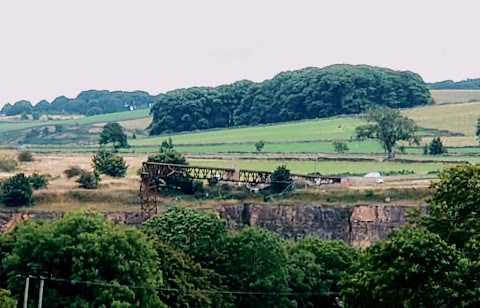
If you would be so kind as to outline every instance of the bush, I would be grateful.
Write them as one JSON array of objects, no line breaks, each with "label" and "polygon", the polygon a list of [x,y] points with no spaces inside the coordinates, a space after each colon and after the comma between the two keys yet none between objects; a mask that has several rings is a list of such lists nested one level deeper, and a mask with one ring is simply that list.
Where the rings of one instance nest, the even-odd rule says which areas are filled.
[{"label": "bush", "polygon": [[71,166],[63,172],[69,179],[79,175],[81,175],[84,170],[78,166]]},{"label": "bush", "polygon": [[0,171],[5,172],[11,172],[15,170],[17,166],[17,161],[13,159],[6,156],[2,156],[1,158],[0,156]]},{"label": "bush", "polygon": [[128,167],[126,164],[124,159],[120,156],[110,152],[102,150],[93,156],[92,161],[95,169],[99,174],[103,174],[114,177],[124,177],[126,173]]},{"label": "bush", "polygon": [[23,151],[18,154],[18,161],[23,162],[30,162],[34,161],[34,158],[31,152],[29,151]]},{"label": "bush", "polygon": [[33,198],[32,199],[33,192],[32,187],[28,178],[22,172],[4,181],[1,186],[1,195],[2,203],[7,206],[23,206],[32,204]]},{"label": "bush", "polygon": [[80,177],[76,182],[80,183],[80,188],[89,189],[97,189],[98,187],[99,177],[98,173],[83,170],[81,173]]},{"label": "bush", "polygon": [[344,153],[350,150],[349,149],[348,145],[344,142],[336,141],[335,140],[332,144],[334,148],[335,152],[340,153],[338,154]]},{"label": "bush", "polygon": [[290,170],[284,165],[283,165],[281,166],[280,166],[273,172],[271,180],[271,184],[270,188],[273,193],[282,193],[292,182]]},{"label": "bush", "polygon": [[47,176],[34,173],[29,178],[29,180],[33,189],[36,190],[44,188],[47,188],[48,184],[48,181]]},{"label": "bush", "polygon": [[446,153],[447,153],[447,149],[444,147],[440,137],[436,137],[438,138],[433,138],[431,142],[428,146],[428,154],[433,155],[440,155]]}]

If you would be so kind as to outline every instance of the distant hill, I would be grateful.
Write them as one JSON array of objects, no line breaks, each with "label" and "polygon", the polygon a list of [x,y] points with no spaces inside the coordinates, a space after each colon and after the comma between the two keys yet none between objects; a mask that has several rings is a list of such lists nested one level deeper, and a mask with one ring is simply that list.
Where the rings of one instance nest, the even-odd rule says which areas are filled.
[{"label": "distant hill", "polygon": [[433,90],[480,90],[480,78],[477,78],[473,79],[468,79],[457,82],[451,80],[447,80],[428,84],[428,87]]},{"label": "distant hill", "polygon": [[43,100],[33,105],[30,101],[22,100],[13,104],[7,104],[1,109],[0,113],[8,116],[12,116],[24,114],[47,114],[51,115],[56,114],[73,114],[90,116],[102,114],[106,114],[130,110],[143,109],[151,107],[157,97],[142,91],[127,92],[121,91],[115,91],[111,92],[106,90],[88,90],[80,93],[76,98],[70,99],[64,96],[58,97],[51,102]]},{"label": "distant hill", "polygon": [[364,65],[333,65],[322,68],[312,67],[294,71],[283,72],[268,80],[258,83],[247,81],[240,81],[232,84],[215,87],[199,87],[175,90],[158,96],[158,100],[152,107],[153,120],[150,129],[150,135],[156,135],[166,133],[228,127],[275,123],[361,113],[373,105],[381,105],[393,108],[407,108],[429,104],[432,98],[425,83],[418,74],[407,71],[394,71],[389,69]]}]

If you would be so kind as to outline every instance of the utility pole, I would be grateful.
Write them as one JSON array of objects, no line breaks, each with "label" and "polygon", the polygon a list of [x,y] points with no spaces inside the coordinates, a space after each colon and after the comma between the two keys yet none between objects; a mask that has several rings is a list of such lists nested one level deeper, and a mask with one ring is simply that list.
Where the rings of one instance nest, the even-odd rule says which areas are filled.
[{"label": "utility pole", "polygon": [[30,277],[28,275],[26,278],[26,282],[24,294],[23,308],[27,308],[28,304],[28,300],[29,286],[29,281]]},{"label": "utility pole", "polygon": [[43,297],[44,281],[44,277],[40,277],[40,282],[39,295],[38,304],[38,308],[42,308],[43,301]]}]

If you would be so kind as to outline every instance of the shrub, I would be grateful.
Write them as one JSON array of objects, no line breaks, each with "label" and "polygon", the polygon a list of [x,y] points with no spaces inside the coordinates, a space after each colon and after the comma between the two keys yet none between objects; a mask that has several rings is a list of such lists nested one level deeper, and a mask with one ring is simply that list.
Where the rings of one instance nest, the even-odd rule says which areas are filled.
[{"label": "shrub", "polygon": [[124,177],[126,173],[128,167],[126,164],[124,159],[120,156],[110,152],[102,150],[93,156],[92,161],[95,169],[98,173],[103,174],[114,177]]},{"label": "shrub", "polygon": [[83,169],[78,166],[71,166],[63,172],[69,179],[82,174]]},{"label": "shrub", "polygon": [[261,140],[255,143],[255,147],[257,152],[261,152],[265,145],[264,141]]},{"label": "shrub", "polygon": [[32,187],[28,178],[23,173],[19,173],[8,179],[3,182],[1,186],[1,195],[2,203],[7,206],[18,206],[31,205],[33,198],[32,199],[33,192]]},{"label": "shrub", "polygon": [[36,190],[44,188],[47,188],[48,184],[48,181],[47,176],[34,173],[29,178],[29,180],[33,189]]},{"label": "shrub", "polygon": [[335,141],[331,144],[334,146],[335,153],[336,152],[340,154],[349,151],[349,147],[348,146],[345,142]]},{"label": "shrub", "polygon": [[76,182],[80,183],[80,188],[89,189],[97,189],[98,187],[99,177],[98,173],[82,170],[81,174],[79,178]]},{"label": "shrub", "polygon": [[271,180],[271,191],[274,193],[280,193],[284,191],[292,182],[290,170],[284,165],[283,165],[281,166],[280,166],[273,172]]},{"label": "shrub", "polygon": [[15,170],[17,166],[17,161],[11,158],[6,156],[2,156],[1,158],[0,156],[0,171],[5,172],[11,172]]},{"label": "shrub", "polygon": [[440,137],[436,137],[438,138],[433,138],[431,142],[428,147],[428,154],[433,155],[440,155],[446,153],[447,153],[447,149],[444,147]]},{"label": "shrub", "polygon": [[34,161],[34,158],[31,152],[29,151],[23,151],[18,154],[18,161],[23,162],[30,162]]}]

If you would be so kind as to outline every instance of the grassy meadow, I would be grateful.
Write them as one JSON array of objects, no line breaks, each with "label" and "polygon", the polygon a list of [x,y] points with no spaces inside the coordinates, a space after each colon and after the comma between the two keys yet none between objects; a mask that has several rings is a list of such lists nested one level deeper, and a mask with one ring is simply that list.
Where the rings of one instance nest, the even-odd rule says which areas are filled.
[{"label": "grassy meadow", "polygon": [[429,90],[436,104],[449,104],[453,103],[472,102],[480,102],[480,90]]}]

